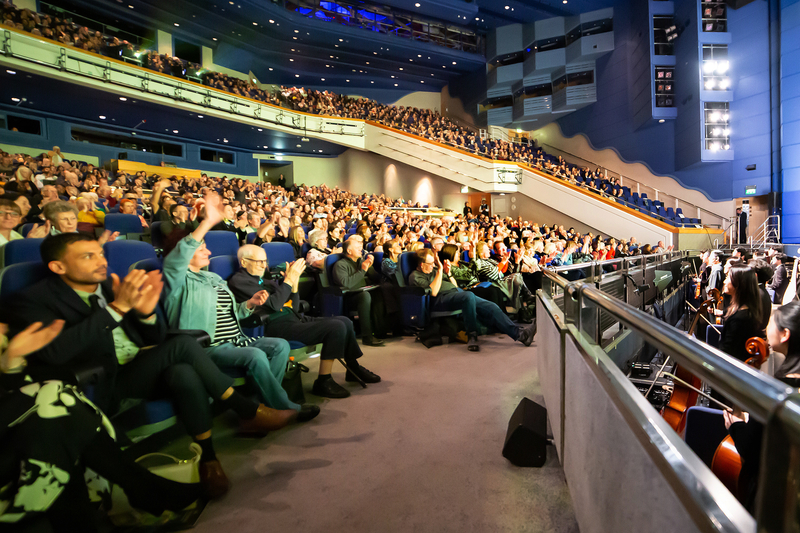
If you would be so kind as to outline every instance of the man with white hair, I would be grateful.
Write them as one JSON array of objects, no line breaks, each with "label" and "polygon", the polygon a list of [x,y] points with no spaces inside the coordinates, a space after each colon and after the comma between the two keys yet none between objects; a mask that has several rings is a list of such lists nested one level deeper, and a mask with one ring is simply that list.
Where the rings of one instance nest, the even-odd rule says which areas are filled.
[{"label": "man with white hair", "polygon": [[334,398],[344,398],[349,396],[350,392],[335,382],[331,376],[334,359],[344,360],[347,367],[346,381],[363,381],[369,383],[379,382],[381,378],[359,364],[358,359],[362,355],[351,320],[343,316],[320,318],[307,317],[298,313],[299,302],[298,295],[299,279],[306,267],[305,260],[299,259],[287,265],[284,280],[277,282],[263,278],[268,263],[265,249],[254,245],[244,245],[237,252],[241,269],[228,280],[228,286],[238,302],[245,302],[261,291],[267,291],[268,297],[260,307],[268,313],[269,317],[264,327],[264,335],[302,342],[307,345],[323,344],[318,379],[314,382],[312,393],[319,396]]}]

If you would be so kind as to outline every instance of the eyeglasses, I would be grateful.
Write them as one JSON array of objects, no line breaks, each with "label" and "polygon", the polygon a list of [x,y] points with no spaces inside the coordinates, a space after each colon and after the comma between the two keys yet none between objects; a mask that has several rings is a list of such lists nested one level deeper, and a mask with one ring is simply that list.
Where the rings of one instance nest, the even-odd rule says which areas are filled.
[{"label": "eyeglasses", "polygon": [[4,217],[15,218],[22,216],[19,213],[11,211],[0,211],[0,218]]},{"label": "eyeglasses", "polygon": [[255,260],[248,258],[243,258],[244,260],[252,262],[256,264],[257,265],[262,265],[266,266],[267,264],[267,260]]}]

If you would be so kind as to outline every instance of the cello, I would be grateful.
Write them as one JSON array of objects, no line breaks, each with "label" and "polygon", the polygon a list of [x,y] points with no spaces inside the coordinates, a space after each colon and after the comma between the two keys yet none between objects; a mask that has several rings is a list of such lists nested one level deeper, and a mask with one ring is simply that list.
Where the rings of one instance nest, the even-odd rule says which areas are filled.
[{"label": "cello", "polygon": [[[674,381],[673,392],[669,402],[662,411],[662,417],[677,433],[681,434],[685,427],[687,409],[697,404],[698,391],[702,385],[701,380],[677,364],[673,373]],[[689,335],[693,335],[700,318],[709,306],[717,305],[721,297],[718,290],[715,294],[711,293],[712,298],[703,302],[698,309],[688,331]]]},{"label": "cello", "polygon": [[[727,435],[719,445],[713,456],[711,467],[712,471],[736,498],[743,502],[744,495],[740,493],[740,487],[746,487],[748,483],[739,483],[742,461],[731,436]],[[747,365],[757,369],[767,360],[769,353],[766,341],[758,337],[752,337],[746,343],[746,351],[752,356],[745,361]]]}]

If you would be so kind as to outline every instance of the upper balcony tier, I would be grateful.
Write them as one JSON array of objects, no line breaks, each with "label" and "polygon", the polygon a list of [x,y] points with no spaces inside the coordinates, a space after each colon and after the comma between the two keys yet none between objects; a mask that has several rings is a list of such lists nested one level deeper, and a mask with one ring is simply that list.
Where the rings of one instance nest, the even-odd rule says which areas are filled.
[{"label": "upper balcony tier", "polygon": [[[3,30],[0,62],[5,68],[26,71],[88,88],[87,101],[91,102],[91,92],[96,90],[172,108],[294,135],[301,135],[360,150],[374,152],[457,182],[483,192],[520,192],[607,234],[633,236],[644,242],[663,242],[677,244],[681,234],[681,247],[691,240],[691,235],[721,234],[721,230],[688,227],[679,220],[666,218],[641,205],[623,203],[548,174],[528,163],[493,160],[462,149],[391,128],[375,122],[349,118],[321,116],[291,110],[122,62],[8,28]],[[688,217],[705,218],[700,207],[683,204]]]}]

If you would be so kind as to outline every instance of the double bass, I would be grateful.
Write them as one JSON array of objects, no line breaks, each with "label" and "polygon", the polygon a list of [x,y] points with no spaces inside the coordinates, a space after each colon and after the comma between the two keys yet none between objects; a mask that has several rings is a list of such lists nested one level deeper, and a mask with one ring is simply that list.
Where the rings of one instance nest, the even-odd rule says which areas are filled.
[{"label": "double bass", "polygon": [[[677,365],[671,375],[674,379],[673,392],[669,402],[662,411],[662,417],[677,433],[681,434],[685,428],[686,420],[686,414],[689,408],[696,405],[702,381],[682,367]],[[689,335],[693,335],[700,318],[709,307],[716,305],[722,300],[718,290],[712,289],[710,293],[711,298],[703,302],[698,309],[688,331]]]},{"label": "double bass", "polygon": [[[733,494],[742,502],[745,495],[740,494],[740,487],[746,487],[748,483],[739,483],[742,464],[741,458],[730,435],[727,435],[719,445],[713,456],[711,467],[712,471],[729,490]],[[757,337],[749,338],[746,344],[746,351],[752,356],[744,362],[749,366],[759,369],[767,359],[769,354],[767,343],[764,339]]]}]

